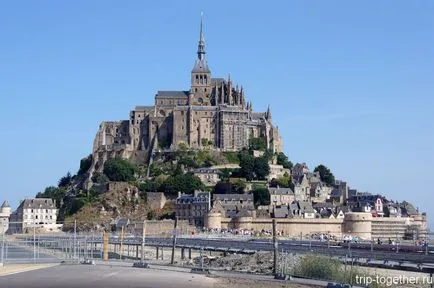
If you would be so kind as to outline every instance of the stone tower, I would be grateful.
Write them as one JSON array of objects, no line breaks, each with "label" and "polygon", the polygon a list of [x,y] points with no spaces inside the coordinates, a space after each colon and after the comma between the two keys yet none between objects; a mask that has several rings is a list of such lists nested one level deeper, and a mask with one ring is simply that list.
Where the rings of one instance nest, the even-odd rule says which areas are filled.
[{"label": "stone tower", "polygon": [[211,94],[212,90],[211,81],[211,72],[208,66],[207,62],[205,58],[205,42],[203,32],[203,14],[201,18],[200,29],[200,33],[198,46],[197,57],[195,61],[194,66],[191,72],[191,88],[189,96],[189,105],[207,106],[211,105]]}]

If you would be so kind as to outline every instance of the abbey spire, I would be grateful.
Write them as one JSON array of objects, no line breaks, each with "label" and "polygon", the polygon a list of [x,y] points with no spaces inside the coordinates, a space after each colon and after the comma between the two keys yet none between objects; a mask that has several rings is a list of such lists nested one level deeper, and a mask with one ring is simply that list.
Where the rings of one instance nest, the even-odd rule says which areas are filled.
[{"label": "abbey spire", "polygon": [[204,60],[206,52],[205,51],[205,42],[203,32],[203,13],[201,13],[200,31],[199,41],[198,46],[198,50],[197,52],[199,61],[200,60]]},{"label": "abbey spire", "polygon": [[191,87],[189,99],[189,105],[210,105],[210,94],[212,90],[211,72],[208,66],[207,62],[205,58],[205,43],[203,29],[203,14],[201,14],[200,28],[199,41],[198,43],[197,58],[191,73]]}]

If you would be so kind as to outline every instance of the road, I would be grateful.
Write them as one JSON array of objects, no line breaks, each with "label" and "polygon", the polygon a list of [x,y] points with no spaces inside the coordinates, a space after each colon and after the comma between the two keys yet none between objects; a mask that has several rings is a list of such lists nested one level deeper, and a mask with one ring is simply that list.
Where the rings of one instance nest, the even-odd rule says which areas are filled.
[{"label": "road", "polygon": [[21,245],[21,243],[8,242],[5,246],[4,253],[5,253],[4,258],[4,264],[19,263],[29,263],[33,262],[44,263],[48,263],[59,262],[59,258],[51,254],[47,253],[43,251],[36,245],[33,247],[32,245],[28,246]]},{"label": "road", "polygon": [[[394,261],[398,263],[409,262],[409,263],[424,264],[429,263],[434,265],[434,255],[431,253],[426,254],[422,251],[414,253],[400,251],[396,252],[393,246],[385,245],[375,245],[373,252],[368,246],[363,249],[348,249],[341,246],[334,246],[326,242],[312,241],[279,240],[279,250],[284,250],[291,253],[296,253],[300,254],[313,252],[319,254],[343,257],[348,256],[366,259],[384,261]],[[240,253],[253,253],[257,251],[273,251],[274,247],[272,241],[268,240],[249,240],[217,239],[191,238],[178,238],[176,244],[178,248],[190,248],[198,250],[202,248],[209,251]],[[146,246],[162,246],[171,247],[172,243],[172,239],[168,238],[146,237]],[[122,240],[123,245],[141,245],[142,238],[126,238]],[[102,238],[98,237],[91,239],[86,239],[87,243],[102,243]],[[120,244],[120,238],[110,238],[110,244]],[[42,246],[45,241],[53,241],[53,238],[39,238]],[[402,245],[401,250],[407,246],[410,247],[409,245]],[[377,249],[387,249],[385,250],[375,250]],[[81,239],[77,238],[77,242]]]},{"label": "road", "polygon": [[191,288],[209,288],[213,287],[217,280],[201,275],[181,272],[150,269],[145,269],[117,266],[109,266],[97,265],[93,266],[87,265],[61,265],[54,267],[0,277],[0,288],[56,288],[60,287],[65,288],[79,287],[106,288],[153,288],[157,287],[162,288],[168,287]]}]

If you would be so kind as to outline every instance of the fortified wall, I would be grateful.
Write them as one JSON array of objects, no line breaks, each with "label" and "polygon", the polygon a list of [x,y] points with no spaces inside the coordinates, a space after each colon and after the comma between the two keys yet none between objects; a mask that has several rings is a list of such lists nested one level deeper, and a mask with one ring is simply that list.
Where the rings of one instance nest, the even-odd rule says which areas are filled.
[{"label": "fortified wall", "polygon": [[[416,234],[418,239],[424,239],[427,235],[427,224],[425,216],[421,216],[401,218],[373,218],[370,213],[358,213],[354,212],[345,214],[344,219],[295,219],[279,218],[277,221],[277,230],[290,237],[299,237],[304,235],[319,234],[331,234],[341,239],[345,235],[349,235],[361,238],[367,240],[382,238],[403,239],[407,233],[413,229],[418,231]],[[205,223],[207,228],[212,229],[242,229],[258,231],[264,230],[268,231],[272,231],[272,218],[237,217],[235,218],[223,218],[220,213],[208,213]]]}]

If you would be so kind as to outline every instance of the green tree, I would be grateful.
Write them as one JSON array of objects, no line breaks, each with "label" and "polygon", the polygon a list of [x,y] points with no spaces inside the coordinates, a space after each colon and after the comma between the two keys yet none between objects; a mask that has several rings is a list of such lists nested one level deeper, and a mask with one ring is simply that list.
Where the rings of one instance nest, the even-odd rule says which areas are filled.
[{"label": "green tree", "polygon": [[264,137],[259,137],[257,138],[253,138],[249,139],[249,149],[254,150],[259,150],[264,151],[267,149],[267,145],[266,140]]},{"label": "green tree", "polygon": [[247,186],[246,181],[238,178],[239,179],[234,179],[232,182],[232,187],[233,193],[239,194],[243,194]]},{"label": "green tree", "polygon": [[254,203],[255,207],[262,205],[270,205],[270,196],[269,192],[267,188],[257,188],[253,190],[252,189],[252,193],[254,198]]},{"label": "green tree", "polygon": [[268,162],[268,158],[264,155],[265,156],[259,157],[254,159],[254,172],[257,180],[265,180],[269,174],[270,172],[270,167]]},{"label": "green tree", "polygon": [[70,172],[67,172],[67,174],[59,179],[58,183],[58,187],[66,187],[71,183],[72,177]]},{"label": "green tree", "polygon": [[178,144],[178,148],[182,151],[187,151],[188,149],[188,147],[186,143],[182,142]]},{"label": "green tree", "polygon": [[325,166],[321,164],[314,169],[314,172],[319,172],[321,181],[331,186],[335,184],[335,178],[333,174],[330,170],[330,169]]},{"label": "green tree", "polygon": [[239,155],[240,163],[240,168],[239,173],[241,177],[245,178],[249,181],[253,180],[255,177],[255,158],[251,155],[245,150],[241,151],[240,151]]},{"label": "green tree", "polygon": [[288,158],[283,152],[279,152],[277,155],[277,164],[282,166],[287,169],[292,169],[293,165],[293,163],[292,162],[288,160]]},{"label": "green tree", "polygon": [[221,174],[220,172],[220,180],[223,182],[227,182],[231,176],[232,174],[232,169],[226,168],[224,168],[220,170]]},{"label": "green tree", "polygon": [[42,192],[37,193],[36,198],[48,198],[53,199],[56,203],[57,208],[60,208],[61,204],[62,201],[66,194],[66,190],[64,187],[60,187],[48,186],[50,187],[46,187],[44,191]]},{"label": "green tree", "polygon": [[90,205],[97,201],[99,198],[99,197],[98,193],[92,188],[87,191],[81,191],[79,195],[76,197],[79,199],[83,202],[84,205]]},{"label": "green tree", "polygon": [[106,161],[103,171],[106,176],[112,181],[131,181],[135,180],[135,175],[136,167],[135,165],[120,157],[116,157],[110,159]]},{"label": "green tree", "polygon": [[173,176],[169,176],[160,187],[160,191],[170,194],[175,194],[179,192],[183,192],[188,194],[192,194],[196,190],[204,190],[205,186],[198,177],[190,173],[185,174],[181,174]]},{"label": "green tree", "polygon": [[289,174],[285,172],[283,176],[278,178],[276,181],[280,188],[281,187],[286,188],[290,187],[291,178],[290,178]]}]

